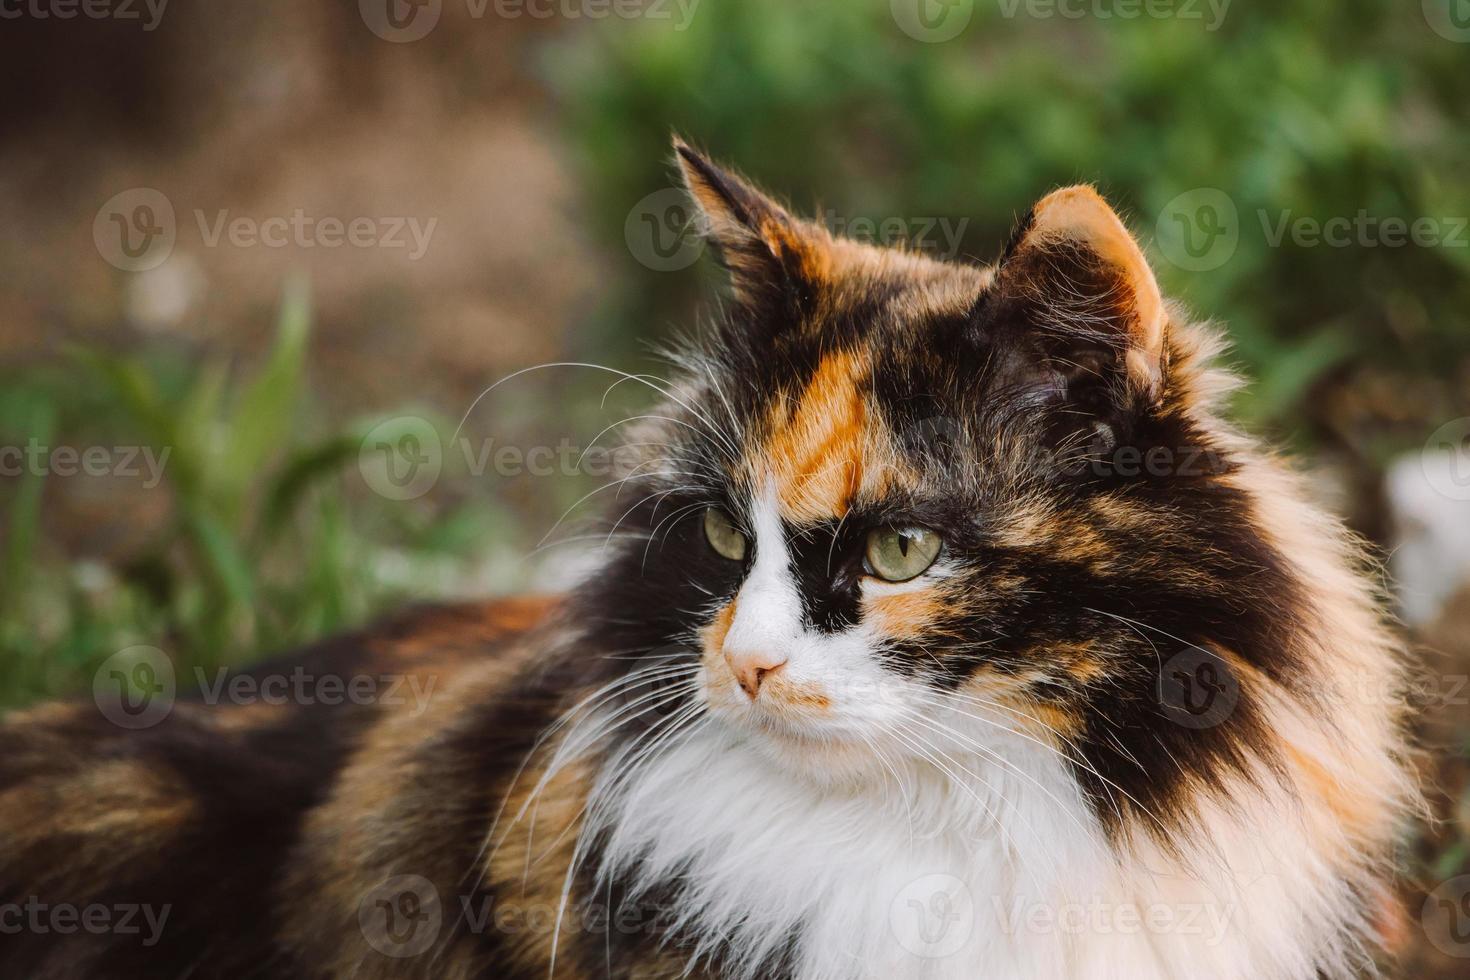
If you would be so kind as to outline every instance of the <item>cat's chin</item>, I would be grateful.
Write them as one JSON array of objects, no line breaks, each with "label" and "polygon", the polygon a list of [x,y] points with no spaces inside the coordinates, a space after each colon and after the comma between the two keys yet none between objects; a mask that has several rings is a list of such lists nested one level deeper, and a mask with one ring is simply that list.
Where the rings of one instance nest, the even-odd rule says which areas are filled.
[{"label": "cat's chin", "polygon": [[736,712],[724,718],[726,724],[738,737],[781,771],[823,786],[859,786],[880,780],[884,771],[883,766],[870,744],[855,734],[831,727],[806,724],[747,712]]}]

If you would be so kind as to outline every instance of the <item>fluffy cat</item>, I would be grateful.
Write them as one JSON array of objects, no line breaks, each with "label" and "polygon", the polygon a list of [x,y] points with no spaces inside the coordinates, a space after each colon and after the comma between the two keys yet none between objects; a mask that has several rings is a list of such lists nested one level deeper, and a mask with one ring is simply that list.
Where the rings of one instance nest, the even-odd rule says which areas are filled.
[{"label": "fluffy cat", "polygon": [[1311,502],[1291,470],[1220,415],[1232,378],[1212,364],[1222,342],[1167,301],[1127,228],[1090,186],[1055,191],[1029,211],[994,266],[946,262],[833,237],[679,142],[676,160],[733,284],[723,315],[674,356],[676,373],[630,443],[642,453],[623,478],[602,567],[564,597],[422,611],[249,672],[257,680],[303,667],[317,677],[406,675],[435,682],[422,713],[375,705],[213,707],[182,699],[157,726],[123,731],[86,704],[42,706],[9,719],[0,767],[0,904],[169,910],[158,933],[0,929],[0,966],[11,976],[376,977],[877,980],[1189,978],[1308,980],[1373,972],[1397,829],[1412,798],[1400,713],[1401,654],[1355,541]]}]

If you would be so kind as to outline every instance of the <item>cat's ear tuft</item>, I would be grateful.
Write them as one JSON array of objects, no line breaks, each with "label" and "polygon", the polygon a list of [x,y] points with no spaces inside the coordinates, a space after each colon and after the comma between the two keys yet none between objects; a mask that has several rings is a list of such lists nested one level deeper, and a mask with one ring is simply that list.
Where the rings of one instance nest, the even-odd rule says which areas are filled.
[{"label": "cat's ear tuft", "polygon": [[745,295],[813,283],[828,272],[828,237],[824,229],[792,217],[780,204],[734,173],[720,167],[676,136],[673,145],[684,183],[704,218],[706,234],[730,272],[736,293]]},{"label": "cat's ear tuft", "polygon": [[995,293],[1001,307],[1026,327],[1046,338],[1061,357],[1110,374],[1130,402],[1153,404],[1162,396],[1166,369],[1165,308],[1155,277],[1142,252],[1117,214],[1091,186],[1079,185],[1055,191],[1036,204],[1017,229],[996,272]]}]

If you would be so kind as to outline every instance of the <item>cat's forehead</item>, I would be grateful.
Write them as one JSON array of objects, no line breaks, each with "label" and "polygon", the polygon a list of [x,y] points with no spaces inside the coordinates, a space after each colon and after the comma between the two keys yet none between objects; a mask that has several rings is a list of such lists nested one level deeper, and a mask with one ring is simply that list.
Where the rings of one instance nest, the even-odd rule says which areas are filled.
[{"label": "cat's forehead", "polygon": [[[990,282],[990,270],[938,262],[915,254],[843,241],[834,245],[834,259],[817,285],[822,290],[805,322],[781,340],[774,357],[786,370],[770,373],[755,385],[758,393],[739,465],[740,484],[775,497],[783,518],[797,525],[843,519],[856,503],[918,494],[924,481],[909,451],[914,433],[904,431],[912,417],[883,381],[895,375],[935,379],[924,394],[938,396],[943,369],[933,358],[938,338],[968,315]],[[901,396],[911,402],[915,393],[910,387]]]},{"label": "cat's forehead", "polygon": [[885,492],[900,476],[901,461],[893,451],[893,444],[872,402],[871,375],[873,352],[860,346],[829,351],[821,356],[804,385],[795,391],[777,390],[754,420],[740,464],[745,485],[774,495],[784,518],[797,524],[844,517],[857,495]]}]

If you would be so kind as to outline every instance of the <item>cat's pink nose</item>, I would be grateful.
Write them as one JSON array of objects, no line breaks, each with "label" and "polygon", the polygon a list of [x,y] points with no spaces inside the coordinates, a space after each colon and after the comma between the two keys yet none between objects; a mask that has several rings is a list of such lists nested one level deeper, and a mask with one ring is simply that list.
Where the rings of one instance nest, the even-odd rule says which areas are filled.
[{"label": "cat's pink nose", "polygon": [[769,652],[765,650],[733,650],[726,646],[724,653],[725,659],[740,686],[752,701],[758,698],[761,686],[770,675],[780,670],[787,662],[786,656]]}]

